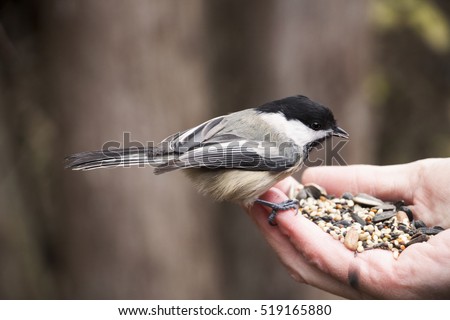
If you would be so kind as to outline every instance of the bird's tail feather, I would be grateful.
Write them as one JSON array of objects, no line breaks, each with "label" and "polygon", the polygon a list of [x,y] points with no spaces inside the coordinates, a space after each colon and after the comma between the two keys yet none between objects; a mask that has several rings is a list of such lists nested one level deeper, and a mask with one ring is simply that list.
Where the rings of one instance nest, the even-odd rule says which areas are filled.
[{"label": "bird's tail feather", "polygon": [[159,161],[157,155],[159,150],[156,148],[123,148],[119,149],[116,149],[93,151],[77,153],[67,157],[65,167],[74,170],[90,170],[100,168],[123,166],[124,167],[135,165],[139,165],[154,164]]}]

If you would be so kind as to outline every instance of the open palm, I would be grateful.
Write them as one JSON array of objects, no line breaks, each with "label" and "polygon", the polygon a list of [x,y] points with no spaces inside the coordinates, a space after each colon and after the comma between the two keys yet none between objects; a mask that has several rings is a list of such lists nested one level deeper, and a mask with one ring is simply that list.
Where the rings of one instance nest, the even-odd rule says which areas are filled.
[{"label": "open palm", "polygon": [[[450,230],[443,231],[426,242],[412,245],[402,252],[396,261],[390,251],[374,249],[356,255],[304,217],[295,214],[295,210],[281,212],[277,217],[278,227],[271,227],[267,222],[267,208],[256,205],[248,211],[294,279],[347,298],[382,298],[405,299],[430,298],[450,298]],[[331,194],[339,195],[347,191],[354,193],[365,192],[387,201],[405,200],[414,213],[414,218],[422,220],[429,226],[438,225],[446,229],[450,227],[450,158],[445,159],[428,159],[402,165],[380,167],[376,166],[359,165],[344,167],[324,167],[307,169],[303,176],[303,183],[314,182],[324,187]],[[292,177],[284,180],[263,195],[262,199],[273,202],[287,201],[287,194],[292,185],[299,184]]]}]

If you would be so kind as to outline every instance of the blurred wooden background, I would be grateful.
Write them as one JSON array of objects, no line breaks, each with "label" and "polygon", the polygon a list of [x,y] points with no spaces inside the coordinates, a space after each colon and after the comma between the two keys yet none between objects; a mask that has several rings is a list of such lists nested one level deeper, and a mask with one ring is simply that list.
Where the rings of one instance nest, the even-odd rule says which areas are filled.
[{"label": "blurred wooden background", "polygon": [[0,245],[0,298],[5,299],[184,299],[280,299],[333,298],[330,294],[293,282],[244,212],[237,206],[216,204],[196,193],[181,172],[155,177],[150,169],[134,168],[72,173],[63,169],[63,158],[70,153],[98,149],[107,141],[122,141],[124,132],[130,132],[132,140],[142,142],[157,141],[174,132],[191,127],[209,118],[285,96],[302,93],[332,108],[343,128],[351,133],[351,141],[342,152],[347,163],[391,164],[450,154],[450,5],[449,1],[323,0],[240,1],[236,0],[100,1],[51,0],[42,1],[9,1],[0,3]]}]

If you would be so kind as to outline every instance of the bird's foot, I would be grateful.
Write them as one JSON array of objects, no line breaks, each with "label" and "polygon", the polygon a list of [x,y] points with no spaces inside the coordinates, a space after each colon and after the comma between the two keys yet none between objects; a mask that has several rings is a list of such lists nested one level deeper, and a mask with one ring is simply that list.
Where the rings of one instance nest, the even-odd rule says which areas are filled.
[{"label": "bird's foot", "polygon": [[277,225],[275,221],[275,219],[278,213],[278,211],[283,211],[295,208],[297,211],[299,207],[299,201],[295,199],[292,199],[284,201],[280,203],[275,203],[259,199],[258,199],[254,202],[265,206],[266,206],[272,209],[272,211],[268,218],[268,221],[270,225],[275,226]]}]

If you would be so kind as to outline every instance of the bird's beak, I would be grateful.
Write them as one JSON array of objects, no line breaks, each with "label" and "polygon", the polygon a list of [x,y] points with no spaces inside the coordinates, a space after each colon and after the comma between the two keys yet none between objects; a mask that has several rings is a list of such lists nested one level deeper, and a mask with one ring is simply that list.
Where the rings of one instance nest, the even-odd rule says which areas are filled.
[{"label": "bird's beak", "polygon": [[346,131],[339,127],[335,127],[332,132],[332,135],[335,136],[346,139],[349,139],[349,135]]}]

